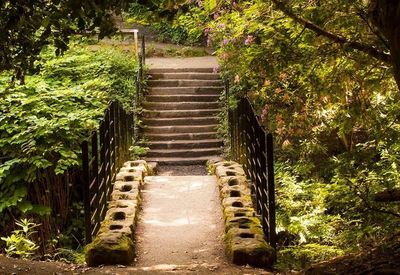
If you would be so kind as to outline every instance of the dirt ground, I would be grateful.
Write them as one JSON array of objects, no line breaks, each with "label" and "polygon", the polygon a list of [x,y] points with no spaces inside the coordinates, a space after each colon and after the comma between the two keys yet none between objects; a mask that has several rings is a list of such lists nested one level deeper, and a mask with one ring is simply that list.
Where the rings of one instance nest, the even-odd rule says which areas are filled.
[{"label": "dirt ground", "polygon": [[242,267],[226,264],[210,264],[206,263],[190,264],[161,264],[144,267],[126,266],[103,266],[95,268],[91,268],[83,266],[65,264],[58,262],[46,262],[25,260],[10,258],[0,255],[0,275],[26,275],[73,274],[88,274],[92,275],[101,274],[124,275],[133,274],[218,274],[273,274],[269,272],[261,269],[256,269],[249,267]]}]

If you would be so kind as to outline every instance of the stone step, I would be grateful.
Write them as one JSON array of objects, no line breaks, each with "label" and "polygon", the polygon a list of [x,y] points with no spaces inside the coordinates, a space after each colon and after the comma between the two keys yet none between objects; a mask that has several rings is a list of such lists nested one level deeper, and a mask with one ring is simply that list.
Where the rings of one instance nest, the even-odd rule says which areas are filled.
[{"label": "stone step", "polygon": [[150,87],[149,91],[149,95],[181,95],[179,94],[188,95],[220,95],[224,89],[224,87],[222,86],[217,86],[213,87],[209,86],[205,87]]},{"label": "stone step", "polygon": [[209,155],[211,156],[196,157],[196,158],[192,157],[186,158],[179,157],[169,158],[146,158],[144,159],[148,162],[156,162],[160,165],[204,165],[209,160],[215,160],[213,159],[223,160],[217,155]]},{"label": "stone step", "polygon": [[149,74],[171,73],[181,73],[185,72],[198,73],[212,73],[214,72],[214,68],[208,67],[206,68],[156,68],[150,69]]},{"label": "stone step", "polygon": [[209,109],[217,109],[221,107],[221,104],[217,102],[172,102],[174,103],[168,102],[143,102],[142,105],[145,109],[154,110],[182,110]]},{"label": "stone step", "polygon": [[169,79],[166,79],[162,80],[152,80],[148,81],[149,86],[152,87],[207,87],[209,86],[214,87],[218,87],[223,85],[222,81],[218,80],[189,80]]},{"label": "stone step", "polygon": [[212,148],[190,149],[169,149],[151,150],[148,152],[146,156],[150,158],[155,157],[155,158],[172,157],[200,157],[212,155],[216,155],[220,154],[221,150],[222,149],[218,147],[216,148]]},{"label": "stone step", "polygon": [[147,101],[152,102],[218,102],[220,97],[220,95],[151,95],[151,94],[146,97]]},{"label": "stone step", "polygon": [[143,119],[145,125],[152,126],[164,126],[185,125],[198,125],[217,124],[218,122],[218,118],[216,117],[210,116],[212,117],[193,117],[171,118],[148,118]]},{"label": "stone step", "polygon": [[218,109],[202,109],[198,110],[194,109],[190,110],[164,110],[160,111],[152,110],[145,110],[147,109],[143,110],[143,117],[146,118],[170,118],[191,117],[199,117],[216,116],[222,110]]},{"label": "stone step", "polygon": [[145,134],[150,133],[165,134],[176,133],[200,133],[213,132],[217,130],[218,125],[214,124],[210,125],[199,125],[191,126],[193,125],[187,126],[149,126],[144,128],[144,132]]},{"label": "stone step", "polygon": [[219,74],[215,73],[192,72],[170,72],[168,73],[154,73],[150,75],[150,79],[154,80],[161,79],[180,79],[180,80],[184,79],[211,80],[219,80],[220,78]]},{"label": "stone step", "polygon": [[174,141],[191,140],[196,141],[194,140],[215,139],[216,139],[218,134],[215,130],[211,132],[193,133],[170,133],[164,134],[154,133],[150,132],[145,134],[145,138],[150,141]]},{"label": "stone step", "polygon": [[192,148],[190,149],[207,148],[218,148],[222,146],[223,146],[223,141],[219,139],[203,139],[199,140],[190,140],[168,141],[151,141],[146,143],[147,146],[151,149],[187,149]]}]

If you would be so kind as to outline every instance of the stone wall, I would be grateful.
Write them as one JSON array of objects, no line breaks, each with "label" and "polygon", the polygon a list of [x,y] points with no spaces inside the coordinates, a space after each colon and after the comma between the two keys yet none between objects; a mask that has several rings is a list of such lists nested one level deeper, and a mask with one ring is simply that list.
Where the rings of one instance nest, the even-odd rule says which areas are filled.
[{"label": "stone wall", "polygon": [[250,186],[246,178],[245,173],[241,165],[232,161],[219,161],[217,162],[209,162],[208,166],[210,171],[217,176],[221,199],[224,213],[225,225],[225,235],[224,239],[225,245],[225,252],[230,261],[239,265],[250,265],[256,267],[272,267],[276,259],[276,251],[265,241],[260,221],[253,206]]},{"label": "stone wall", "polygon": [[121,264],[125,265],[132,262],[135,255],[134,236],[141,198],[141,190],[144,184],[144,177],[148,175],[152,174],[152,170],[145,161],[138,160],[126,162],[117,175],[116,181],[113,185],[113,190],[111,197],[105,219],[102,223],[99,231],[93,242],[86,246],[85,250],[86,262],[90,266]]}]

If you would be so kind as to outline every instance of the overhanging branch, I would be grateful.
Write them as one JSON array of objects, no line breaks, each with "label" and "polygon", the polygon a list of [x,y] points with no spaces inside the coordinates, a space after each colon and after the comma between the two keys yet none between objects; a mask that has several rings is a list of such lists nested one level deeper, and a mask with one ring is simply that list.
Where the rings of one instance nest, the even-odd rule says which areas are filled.
[{"label": "overhanging branch", "polygon": [[278,0],[272,0],[276,7],[288,16],[306,28],[311,30],[318,34],[323,36],[331,40],[336,43],[344,45],[351,48],[365,53],[379,60],[387,63],[391,63],[391,55],[381,51],[370,45],[355,41],[352,41],[345,37],[326,30],[310,21],[303,18],[297,15],[284,3]]}]

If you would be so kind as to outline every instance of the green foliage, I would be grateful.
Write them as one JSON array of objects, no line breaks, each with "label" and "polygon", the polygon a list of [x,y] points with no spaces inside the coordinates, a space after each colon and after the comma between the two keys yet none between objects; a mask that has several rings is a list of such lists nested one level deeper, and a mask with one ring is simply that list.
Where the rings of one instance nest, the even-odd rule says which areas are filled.
[{"label": "green foliage", "polygon": [[14,223],[22,229],[15,229],[11,235],[7,237],[1,237],[1,240],[5,241],[6,245],[6,249],[5,249],[7,256],[14,257],[31,258],[34,253],[39,247],[32,240],[32,235],[35,234],[34,228],[38,227],[40,225],[34,223],[27,219],[23,219]]},{"label": "green foliage", "polygon": [[[202,25],[209,41],[217,50],[223,77],[231,80],[233,99],[245,95],[249,97],[269,131],[275,134],[278,230],[290,236],[290,250],[285,250],[285,238],[279,241],[286,258],[292,256],[296,267],[301,267],[301,258],[307,258],[306,263],[322,260],[346,252],[356,250],[363,246],[376,245],[380,240],[398,230],[400,208],[398,204],[377,204],[373,199],[374,194],[387,188],[400,187],[400,181],[398,176],[400,139],[399,114],[399,94],[390,69],[387,65],[349,47],[341,47],[299,25],[280,11],[270,1],[238,1],[234,6],[222,1],[212,12],[213,19]],[[361,15],[365,15],[366,7],[362,1],[338,1],[318,2],[291,1],[290,4],[295,12],[329,30],[384,50],[386,46],[370,29]],[[322,257],[316,257],[319,247],[333,250]],[[307,255],[299,255],[302,250]]]},{"label": "green foliage", "polygon": [[7,208],[16,206],[23,212],[46,213],[46,209],[30,205],[25,199],[30,184],[36,180],[38,171],[45,169],[52,169],[57,174],[62,174],[69,169],[79,165],[80,144],[90,131],[98,127],[98,122],[110,100],[116,99],[122,102],[127,110],[131,108],[131,101],[134,91],[135,62],[133,57],[129,57],[115,50],[92,52],[79,46],[75,46],[60,57],[55,57],[50,50],[45,52],[42,56],[42,69],[39,75],[27,76],[24,85],[9,84],[7,75],[2,75],[0,83],[0,103],[2,107],[0,111],[0,156],[6,159],[0,164],[0,212]]},{"label": "green foliage", "polygon": [[134,145],[129,148],[130,155],[130,159],[134,160],[139,158],[147,154],[147,153],[150,149],[151,148],[141,146],[139,145]]},{"label": "green foliage", "polygon": [[14,76],[18,79],[22,79],[26,71],[33,72],[39,68],[35,62],[42,50],[46,45],[51,44],[55,46],[55,52],[59,54],[67,49],[69,40],[72,35],[78,33],[97,30],[100,38],[104,37],[114,32],[113,20],[112,15],[118,12],[124,3],[124,1],[112,0],[107,1],[95,0],[88,0],[80,1],[78,5],[76,1],[54,1],[46,0],[26,1],[20,0],[12,1],[6,0],[0,2],[0,39],[2,42],[0,46],[0,73],[5,70],[12,70]]},{"label": "green foliage", "polygon": [[168,9],[162,8],[162,4],[159,8],[160,13],[154,13],[154,10],[141,4],[134,3],[130,5],[129,15],[130,17],[128,21],[132,23],[134,22],[146,25],[157,35],[157,39],[164,42],[171,42],[177,44],[192,45],[201,44],[204,42],[203,27],[204,23],[208,20],[208,14],[205,10],[193,5],[187,6],[182,10],[177,9],[173,14],[173,17],[167,16],[163,16],[163,11],[168,11]]},{"label": "green foliage", "polygon": [[278,256],[278,261],[275,267],[278,269],[283,269],[288,268],[292,270],[298,270],[303,269],[309,267],[311,263],[318,262],[331,259],[331,258],[344,255],[344,252],[341,250],[331,246],[315,244],[306,244],[304,245],[289,247],[280,250]]},{"label": "green foliage", "polygon": [[86,264],[85,255],[83,251],[79,251],[68,248],[57,248],[53,254],[49,255],[44,255],[49,259],[55,261],[60,261],[64,262],[68,264],[77,264],[84,265]]},{"label": "green foliage", "polygon": [[128,13],[137,18],[144,18],[152,16],[160,18],[162,17],[171,18],[178,12],[187,8],[189,1],[185,0],[151,0],[147,1],[137,0],[133,0],[129,2]]}]

